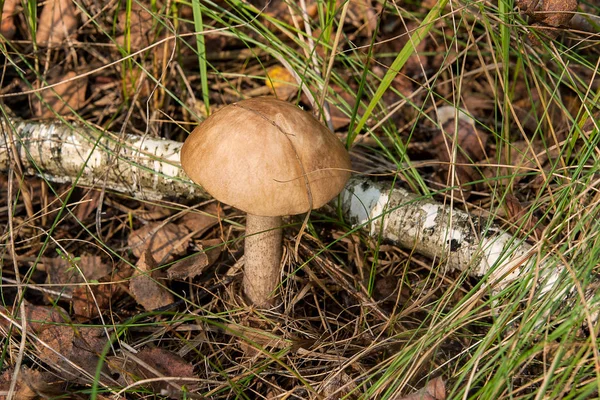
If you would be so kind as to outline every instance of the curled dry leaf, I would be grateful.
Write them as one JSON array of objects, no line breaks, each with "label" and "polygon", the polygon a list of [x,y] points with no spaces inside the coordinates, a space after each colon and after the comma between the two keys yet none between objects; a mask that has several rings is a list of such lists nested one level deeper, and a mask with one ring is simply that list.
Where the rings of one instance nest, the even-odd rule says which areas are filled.
[{"label": "curled dry leaf", "polygon": [[442,378],[438,377],[428,382],[426,386],[418,391],[407,396],[399,397],[392,397],[393,400],[446,400],[446,391],[445,384]]},{"label": "curled dry leaf", "polygon": [[573,16],[578,6],[578,0],[517,0],[516,5],[523,13],[529,16],[532,22],[554,27],[558,27],[567,24]]},{"label": "curled dry leaf", "polygon": [[[51,326],[69,321],[69,317],[65,310],[57,306],[50,307],[48,306],[37,306],[26,302],[25,307],[28,328],[35,333],[39,333],[50,326]],[[0,325],[7,330],[9,322],[2,318],[0,318]],[[0,310],[5,311],[5,309],[9,315],[11,310],[0,306]],[[17,314],[14,318],[18,321],[21,317]]]},{"label": "curled dry leaf", "polygon": [[298,84],[294,76],[290,73],[288,69],[280,65],[276,65],[267,69],[267,75],[265,83],[266,85],[277,98],[284,100],[288,100],[298,92]]},{"label": "curled dry leaf", "polygon": [[[438,121],[443,130],[431,141],[432,149],[432,153],[437,155],[439,159],[442,163],[439,168],[445,183],[449,183],[450,163],[455,163],[454,169],[457,180],[454,184],[463,185],[475,181],[479,178],[479,173],[476,168],[468,165],[478,161],[484,159],[486,155],[485,147],[488,139],[488,135],[476,129],[473,118],[460,111],[450,106],[446,106],[438,108]],[[462,190],[469,190],[466,186]]]},{"label": "curled dry leaf", "polygon": [[129,289],[136,302],[144,307],[145,310],[149,311],[157,309],[173,303],[174,299],[172,294],[162,285],[157,281],[158,273],[156,270],[157,267],[149,248],[142,255],[136,265],[136,271],[130,281]]},{"label": "curled dry leaf", "polygon": [[134,212],[136,217],[146,221],[150,221],[161,220],[168,217],[172,215],[173,211],[169,208],[156,205],[148,204],[144,204],[144,207]]},{"label": "curled dry leaf", "polygon": [[2,9],[2,16],[0,24],[0,34],[6,39],[12,39],[16,32],[16,26],[14,20],[14,15],[17,7],[20,2],[19,0],[5,0]]},{"label": "curled dry leaf", "polygon": [[[578,0],[517,0],[516,5],[525,15],[529,16],[532,27],[534,27],[539,31],[552,39],[556,38],[559,33],[558,27],[567,25],[573,17],[578,5]],[[535,36],[530,33],[529,38],[534,44],[539,45],[539,42]]]},{"label": "curled dry leaf", "polygon": [[327,400],[347,399],[349,400],[358,398],[360,393],[357,388],[356,381],[344,371],[334,371],[326,378],[321,386],[320,393]]},{"label": "curled dry leaf", "polygon": [[[126,10],[122,10],[119,14],[118,19],[118,28],[122,35],[116,38],[117,44],[133,52],[137,51],[151,44],[152,40],[150,36],[150,31],[153,25],[153,14],[138,2],[131,2],[131,11],[129,15]],[[128,22],[129,24],[129,36],[127,33]]]},{"label": "curled dry leaf", "polygon": [[188,257],[176,263],[168,269],[167,273],[168,279],[182,279],[193,278],[200,275],[217,260],[223,248],[221,239],[210,239],[201,242],[200,246],[200,252],[190,257]]},{"label": "curled dry leaf", "polygon": [[77,73],[72,70],[61,76],[52,78],[48,80],[48,85],[59,84],[41,92],[42,102],[38,101],[37,97],[32,97],[35,107],[34,113],[37,117],[44,118],[54,118],[56,114],[64,116],[81,109],[85,104],[88,81],[88,77],[77,78]]},{"label": "curled dry leaf", "polygon": [[538,238],[542,237],[544,226],[539,224],[539,219],[527,211],[518,199],[514,195],[508,194],[504,198],[505,203],[504,203],[508,221],[511,223],[509,230],[513,233],[521,233],[532,232]]},{"label": "curled dry leaf", "polygon": [[170,223],[154,222],[148,224],[137,230],[131,232],[128,239],[128,243],[134,256],[140,258],[147,248],[157,264],[162,264],[172,257],[180,255],[184,253],[189,245],[190,237],[188,230],[183,226]]},{"label": "curled dry leaf", "polygon": [[77,29],[79,22],[78,8],[72,0],[47,0],[45,3],[38,21],[36,36],[36,43],[40,46],[58,46],[67,38],[71,36]]},{"label": "curled dry leaf", "polygon": [[43,264],[38,265],[38,269],[47,273],[47,280],[53,290],[60,291],[61,293],[72,294],[76,284],[82,284],[87,281],[93,281],[104,277],[110,273],[111,267],[104,263],[99,256],[82,255],[78,258],[56,257],[43,259]]},{"label": "curled dry leaf", "polygon": [[219,223],[219,216],[221,213],[218,203],[212,202],[200,210],[200,212],[189,212],[179,219],[178,223],[183,226],[191,232],[193,238],[198,238],[209,229]]},{"label": "curled dry leaf", "polygon": [[[181,399],[184,385],[188,391],[194,389],[194,379],[198,377],[193,372],[193,365],[177,355],[164,349],[156,348],[146,348],[135,355],[127,355],[114,357],[110,357],[108,361],[110,371],[120,384],[124,386],[128,386],[134,384],[140,380],[158,378],[166,378],[163,380],[156,380],[146,385],[156,393],[176,399]],[[172,377],[185,378],[190,378],[183,381],[173,380]]]},{"label": "curled dry leaf", "polygon": [[511,165],[503,165],[499,167],[493,165],[485,168],[484,173],[485,177],[497,181],[504,186],[519,183],[530,174],[537,171],[546,164],[549,158],[554,158],[558,156],[558,150],[547,150],[543,143],[539,141],[528,142],[524,141],[515,141],[510,144],[510,159]]},{"label": "curled dry leaf", "polygon": [[[57,381],[55,374],[48,372],[43,372],[31,369],[27,367],[22,367],[17,376],[17,380],[13,400],[32,400],[42,398],[49,398],[64,394],[64,383],[61,381]],[[11,368],[5,370],[0,376],[0,393],[7,392],[10,386],[14,370]],[[0,400],[6,399],[1,393]]]},{"label": "curled dry leaf", "polygon": [[[37,329],[35,331],[39,340],[44,344],[37,344],[38,350],[37,354],[40,360],[52,367],[64,380],[85,383],[90,381],[82,376],[82,370],[93,376],[99,361],[97,354],[100,354],[107,340],[102,329],[98,328],[83,327],[75,328],[66,313],[63,315],[53,308],[52,312],[61,315],[52,318],[61,320],[50,323],[46,322],[39,322],[34,325]],[[27,306],[35,310],[31,314],[43,313],[46,307],[34,306]]]},{"label": "curled dry leaf", "polygon": [[101,313],[110,308],[111,303],[115,302],[123,292],[124,284],[120,282],[130,279],[130,270],[120,269],[114,273],[105,275],[101,278],[99,283],[90,283],[75,287],[72,294],[72,301],[74,314],[79,319],[89,319],[97,317]]}]

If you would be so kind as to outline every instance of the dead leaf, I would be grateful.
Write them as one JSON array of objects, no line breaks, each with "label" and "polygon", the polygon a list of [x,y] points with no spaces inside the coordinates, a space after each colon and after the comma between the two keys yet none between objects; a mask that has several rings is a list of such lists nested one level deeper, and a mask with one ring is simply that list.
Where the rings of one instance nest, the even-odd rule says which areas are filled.
[{"label": "dead leaf", "polygon": [[358,398],[360,393],[357,389],[356,381],[344,371],[333,371],[324,381],[320,393],[326,400],[349,399],[349,400]]},{"label": "dead leaf", "polygon": [[[22,376],[20,372],[17,378],[17,382],[15,388],[15,395],[13,398],[16,400],[34,400],[37,396],[36,392],[25,383]],[[0,393],[5,393],[9,390],[13,376],[14,370],[11,368],[4,370],[0,377]],[[4,400],[8,397],[0,394],[0,400]]]},{"label": "dead leaf", "polygon": [[431,141],[431,151],[442,163],[438,168],[442,176],[442,184],[448,184],[452,181],[449,176],[451,169],[451,163],[454,163],[454,171],[456,179],[455,185],[461,186],[465,197],[470,193],[470,186],[466,184],[479,180],[480,174],[477,168],[468,165],[486,158],[486,144],[489,136],[476,128],[473,118],[451,106],[447,106],[438,108],[438,121],[443,130]]},{"label": "dead leaf", "polygon": [[578,4],[578,0],[517,0],[516,5],[520,10],[531,18],[531,22],[539,23],[547,26],[556,27],[567,24],[573,16],[575,11],[577,11]]},{"label": "dead leaf", "polygon": [[91,319],[96,317],[110,306],[111,302],[120,291],[119,286],[111,284],[94,284],[92,285],[86,285],[78,286],[73,290],[72,297],[72,301],[74,314],[78,317],[82,317],[87,319]]},{"label": "dead leaf", "polygon": [[219,223],[219,216],[221,213],[218,203],[214,202],[204,207],[198,212],[189,212],[179,219],[178,223],[183,226],[191,232],[193,238],[198,238],[209,229]]},{"label": "dead leaf", "polygon": [[173,214],[173,211],[169,208],[157,205],[148,204],[144,204],[144,207],[140,209],[135,211],[135,216],[143,220],[150,221],[161,220],[170,216]]},{"label": "dead leaf", "polygon": [[211,239],[200,242],[200,252],[190,257],[188,257],[176,263],[168,269],[167,273],[168,279],[184,279],[193,278],[201,274],[217,260],[223,248],[221,239]]},{"label": "dead leaf", "polygon": [[78,258],[69,256],[65,256],[49,258],[43,258],[43,264],[38,265],[38,270],[44,271],[48,275],[47,280],[53,290],[60,291],[61,293],[72,294],[75,286],[82,283],[101,279],[111,272],[111,267],[103,263],[99,256],[82,255]]},{"label": "dead leaf", "polygon": [[[555,39],[560,32],[557,28],[568,24],[575,14],[578,6],[578,0],[517,0],[516,5],[524,15],[529,16],[532,28],[534,28],[539,32],[551,39]],[[528,36],[534,45],[541,45],[536,36],[530,33]]]},{"label": "dead leaf", "polygon": [[238,338],[240,346],[245,354],[248,356],[254,356],[260,352],[260,348],[267,349],[276,349],[280,350],[289,347],[298,347],[296,341],[286,339],[270,332],[261,329],[235,324],[225,324],[225,328],[228,333]]},{"label": "dead leaf", "polygon": [[72,301],[74,313],[78,320],[95,318],[101,313],[109,309],[112,303],[116,301],[124,291],[124,285],[121,281],[128,281],[134,268],[124,268],[116,269],[114,273],[112,267],[107,274],[102,276],[98,284],[81,285],[74,288],[72,295]]},{"label": "dead leaf", "polygon": [[79,267],[87,281],[98,280],[110,274],[112,270],[111,266],[108,265],[103,262],[100,256],[83,254],[79,259],[78,263]]},{"label": "dead leaf", "polygon": [[151,254],[156,263],[162,264],[172,257],[183,254],[186,250],[189,244],[190,238],[188,230],[185,227],[171,223],[154,222],[146,225],[139,229],[134,231],[129,235],[128,242],[134,256],[139,257],[143,254],[146,248],[150,249]]},{"label": "dead leaf", "polygon": [[[68,321],[69,319],[67,312],[59,306],[37,306],[26,302],[25,307],[27,322],[29,329],[35,333],[39,333],[50,326]],[[7,330],[9,322],[4,319],[0,319],[0,325]],[[6,309],[0,306],[0,309],[7,310],[9,314],[12,314],[10,309]],[[20,317],[17,312],[17,314],[15,318],[18,322]]]},{"label": "dead leaf", "polygon": [[80,201],[77,205],[75,209],[75,216],[78,220],[82,221],[88,218],[92,213],[96,214],[95,213],[98,208],[98,203],[101,196],[101,192],[96,190],[88,190],[82,197]]},{"label": "dead leaf", "polygon": [[41,92],[42,102],[38,101],[36,96],[34,102],[35,106],[34,113],[38,118],[54,118],[56,114],[65,116],[81,109],[85,105],[88,77],[74,79],[77,77],[77,72],[70,71],[61,76],[48,79],[48,85],[59,84]]},{"label": "dead leaf", "polygon": [[510,233],[522,233],[533,232],[533,235],[537,238],[541,238],[543,233],[544,226],[539,224],[539,219],[525,209],[517,197],[508,193],[505,197],[504,202],[507,218],[510,224],[509,229]]},{"label": "dead leaf", "polygon": [[[150,12],[138,2],[131,2],[131,11],[129,15],[126,10],[122,10],[119,14],[118,19],[118,30],[123,33],[116,38],[116,43],[132,52],[137,51],[151,44],[153,38],[150,35],[154,20],[152,13]],[[127,35],[127,26],[128,22],[130,30],[129,35]]]},{"label": "dead leaf", "polygon": [[98,356],[101,352],[107,340],[102,329],[98,328],[84,327],[76,328],[67,324],[49,326],[38,334],[39,340],[45,344],[38,344],[38,357],[45,363],[54,368],[63,380],[81,383],[89,383],[91,378],[86,378],[83,371],[94,377],[100,359]]},{"label": "dead leaf", "polygon": [[497,181],[504,186],[509,186],[511,183],[516,184],[520,182],[529,175],[539,170],[539,166],[544,166],[550,157],[554,158],[558,156],[558,150],[553,150],[547,151],[544,145],[541,141],[525,142],[527,141],[515,141],[510,144],[510,165],[493,166],[485,167],[484,172],[485,177]]},{"label": "dead leaf", "polygon": [[294,77],[287,68],[279,65],[276,65],[267,69],[267,75],[265,83],[266,85],[276,97],[282,100],[288,100],[294,96],[298,91],[298,83]]},{"label": "dead leaf", "polygon": [[[22,367],[17,377],[17,383],[15,387],[13,400],[31,400],[41,398],[52,398],[64,393],[64,383],[57,379],[56,375],[50,372],[44,372],[31,369],[27,367]],[[5,370],[0,377],[0,393],[8,391],[14,370],[11,368]],[[4,395],[0,395],[0,400],[6,399]]]},{"label": "dead leaf", "polygon": [[[164,380],[156,380],[146,385],[146,387],[150,387],[156,393],[160,393],[171,398],[180,399],[183,393],[182,386],[185,386],[187,391],[192,390],[197,386],[193,380],[197,378],[192,364],[172,352],[159,348],[146,348],[135,355],[131,354],[115,357],[109,357],[108,363],[111,372],[116,378],[119,383],[124,386],[129,386],[141,380],[147,379],[160,378],[164,377]],[[168,377],[190,378],[190,380],[182,381],[177,381],[169,380]]]},{"label": "dead leaf", "polygon": [[45,3],[39,18],[36,34],[36,43],[40,46],[58,46],[75,32],[79,24],[78,8],[72,0],[47,0]]},{"label": "dead leaf", "polygon": [[153,277],[157,276],[155,271],[157,267],[156,263],[153,258],[149,249],[142,254],[136,265],[137,269],[130,281],[129,289],[136,302],[144,307],[145,310],[150,311],[160,308],[173,303],[174,299],[172,294]]},{"label": "dead leaf", "polygon": [[428,382],[425,387],[421,389],[416,392],[406,396],[398,397],[392,397],[393,400],[446,400],[446,391],[445,384],[442,378],[438,377]]},{"label": "dead leaf", "polygon": [[6,39],[12,39],[16,32],[16,26],[14,21],[14,17],[16,9],[20,2],[19,0],[5,0],[2,9],[2,14],[0,26],[0,34]]}]

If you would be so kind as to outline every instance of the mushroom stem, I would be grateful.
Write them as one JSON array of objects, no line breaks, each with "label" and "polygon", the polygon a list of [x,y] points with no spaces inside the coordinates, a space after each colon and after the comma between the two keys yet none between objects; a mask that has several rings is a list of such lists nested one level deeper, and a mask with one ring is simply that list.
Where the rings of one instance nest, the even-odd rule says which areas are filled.
[{"label": "mushroom stem", "polygon": [[281,274],[282,240],[281,217],[266,217],[247,214],[245,246],[245,268],[243,280],[244,291],[251,303],[258,307],[264,307],[273,306],[275,299],[274,292],[279,284]]}]

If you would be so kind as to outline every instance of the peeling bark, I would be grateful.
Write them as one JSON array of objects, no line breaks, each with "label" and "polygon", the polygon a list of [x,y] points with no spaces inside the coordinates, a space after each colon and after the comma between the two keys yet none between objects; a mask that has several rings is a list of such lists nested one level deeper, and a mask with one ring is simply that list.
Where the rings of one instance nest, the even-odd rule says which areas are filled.
[{"label": "peeling bark", "polygon": [[27,174],[40,176],[50,181],[59,183],[76,182],[81,186],[95,186],[128,194],[134,197],[154,200],[166,198],[204,198],[209,197],[202,189],[190,182],[180,167],[179,158],[181,143],[172,141],[129,134],[119,137],[112,133],[102,132],[83,125],[54,122],[28,122],[10,119],[1,123],[2,135],[0,135],[0,170],[7,171],[10,166],[9,147],[7,129],[12,129],[16,150]]}]

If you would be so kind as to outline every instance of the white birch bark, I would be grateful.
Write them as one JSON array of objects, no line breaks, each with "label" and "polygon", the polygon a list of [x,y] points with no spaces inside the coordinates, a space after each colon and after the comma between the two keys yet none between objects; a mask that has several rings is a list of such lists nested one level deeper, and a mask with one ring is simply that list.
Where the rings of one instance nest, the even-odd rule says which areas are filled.
[{"label": "white birch bark", "polygon": [[7,171],[10,166],[9,128],[11,129],[18,155],[27,174],[40,176],[50,181],[59,183],[74,182],[81,186],[97,187],[129,194],[135,197],[153,200],[167,198],[206,198],[207,194],[200,188],[192,184],[180,167],[179,158],[181,143],[160,139],[129,134],[119,137],[112,133],[103,132],[77,124],[70,125],[57,122],[28,122],[12,119],[1,121],[0,150],[0,170]]},{"label": "white birch bark", "polygon": [[[429,199],[425,199],[400,188],[393,188],[387,183],[378,183],[362,178],[351,178],[340,197],[344,217],[353,224],[364,227],[373,236],[382,238],[431,258],[438,258],[446,270],[460,270],[478,278],[485,277],[487,288],[496,293],[535,268],[537,273],[536,291],[540,297],[549,292],[559,281],[566,268],[551,257],[539,257],[538,249],[514,237],[483,220]],[[140,137],[136,135],[126,135],[119,140],[114,134],[96,132],[84,126],[58,123],[38,123],[12,120],[1,122],[4,133],[0,138],[0,170],[7,171],[11,165],[6,130],[12,127],[18,153],[26,173],[37,175],[54,182],[75,182],[79,185],[97,187],[129,194],[137,198],[156,199],[207,199],[207,193],[189,180],[180,167],[179,154],[182,144],[174,141]],[[564,288],[558,295],[566,295]]]}]

